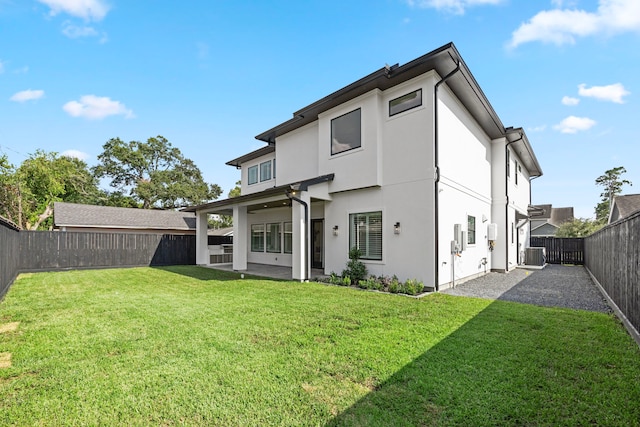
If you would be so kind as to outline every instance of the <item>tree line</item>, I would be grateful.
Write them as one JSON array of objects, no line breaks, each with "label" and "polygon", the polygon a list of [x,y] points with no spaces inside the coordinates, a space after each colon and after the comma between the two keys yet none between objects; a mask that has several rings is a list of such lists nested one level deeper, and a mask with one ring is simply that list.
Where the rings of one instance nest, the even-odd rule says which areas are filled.
[{"label": "tree line", "polygon": [[[107,206],[166,209],[172,209],[209,202],[218,198],[223,191],[218,185],[205,182],[199,169],[194,162],[186,157],[163,136],[148,138],[145,142],[137,141],[124,142],[119,138],[112,138],[104,144],[96,166],[90,168],[87,163],[77,158],[62,156],[57,153],[38,150],[17,166],[12,165],[5,154],[0,155],[0,215],[13,222],[21,228],[29,230],[50,229],[53,224],[53,203],[59,201]],[[110,191],[100,188],[101,179],[109,180]]]},{"label": "tree line", "polygon": [[556,232],[556,237],[585,237],[597,231],[601,228],[607,225],[612,203],[614,197],[621,194],[623,186],[626,185],[632,186],[632,182],[621,177],[627,171],[622,165],[608,170],[602,175],[596,178],[595,184],[603,188],[600,201],[595,207],[595,219],[591,219],[577,218],[562,224]]}]

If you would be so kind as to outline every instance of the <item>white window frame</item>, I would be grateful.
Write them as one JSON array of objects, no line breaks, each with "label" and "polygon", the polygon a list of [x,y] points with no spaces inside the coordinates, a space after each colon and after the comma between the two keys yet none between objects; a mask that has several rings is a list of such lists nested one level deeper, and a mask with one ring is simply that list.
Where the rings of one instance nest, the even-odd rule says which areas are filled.
[{"label": "white window frame", "polygon": [[[349,248],[358,247],[361,252],[361,260],[383,261],[383,213],[381,209],[377,211],[359,212],[349,214]],[[371,240],[377,237],[372,234],[371,226],[380,229],[372,231],[379,235],[379,242]],[[359,224],[354,223],[361,216]],[[380,251],[375,251],[376,243]],[[364,240],[360,237],[364,231]],[[372,223],[372,217],[374,220]]]},{"label": "white window frame", "polygon": [[[252,185],[258,183],[259,174],[259,170],[258,165],[250,166],[247,170],[247,179],[248,185]],[[254,177],[253,181],[252,179],[252,172],[254,176]]]},{"label": "white window frame", "polygon": [[259,171],[260,181],[261,182],[268,181],[272,179],[272,167],[271,160],[268,161],[260,163]]}]

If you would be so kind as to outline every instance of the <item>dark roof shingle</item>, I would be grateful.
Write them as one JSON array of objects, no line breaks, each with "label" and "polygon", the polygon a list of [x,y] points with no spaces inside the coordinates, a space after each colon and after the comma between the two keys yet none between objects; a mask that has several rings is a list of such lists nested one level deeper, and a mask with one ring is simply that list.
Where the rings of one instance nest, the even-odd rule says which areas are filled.
[{"label": "dark roof shingle", "polygon": [[72,227],[121,228],[175,230],[195,230],[196,226],[195,214],[191,212],[183,212],[164,210],[156,210],[89,205],[60,202],[55,202],[54,207],[54,227]]}]

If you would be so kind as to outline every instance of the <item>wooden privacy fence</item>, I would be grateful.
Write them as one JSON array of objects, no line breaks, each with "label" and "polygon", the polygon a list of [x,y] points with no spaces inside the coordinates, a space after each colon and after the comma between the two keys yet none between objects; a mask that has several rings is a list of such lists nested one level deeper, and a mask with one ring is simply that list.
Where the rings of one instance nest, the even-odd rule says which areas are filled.
[{"label": "wooden privacy fence", "polygon": [[195,265],[196,237],[192,235],[74,232],[20,231],[9,222],[0,218],[0,299],[5,295],[18,273],[25,272],[50,271],[68,269],[176,265]]},{"label": "wooden privacy fence", "polygon": [[74,268],[91,268],[120,266],[152,266],[186,264],[195,264],[195,236],[185,235],[71,232],[21,231],[21,257],[23,261],[22,271],[43,271]]},{"label": "wooden privacy fence", "polygon": [[583,265],[585,257],[584,242],[584,238],[566,238],[544,237],[530,237],[530,247],[544,247],[546,254],[546,262],[552,264],[568,264]]},{"label": "wooden privacy fence", "polygon": [[640,211],[630,217],[610,225],[593,234],[585,239],[585,250],[586,254],[585,265],[587,269],[626,318],[636,331],[640,331]]},{"label": "wooden privacy fence", "polygon": [[1,217],[0,218],[0,300],[5,295],[18,273],[20,268],[20,256],[19,252],[20,244],[18,228],[15,225]]}]

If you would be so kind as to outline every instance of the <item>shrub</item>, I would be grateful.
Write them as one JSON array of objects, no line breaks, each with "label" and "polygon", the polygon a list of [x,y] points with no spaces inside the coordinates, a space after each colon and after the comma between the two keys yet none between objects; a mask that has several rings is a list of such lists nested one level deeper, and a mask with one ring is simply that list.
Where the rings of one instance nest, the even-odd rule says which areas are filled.
[{"label": "shrub", "polygon": [[389,282],[387,288],[389,292],[393,293],[397,293],[401,292],[402,288],[402,285],[396,276],[394,275]]},{"label": "shrub", "polygon": [[342,278],[334,272],[331,272],[330,275],[329,279],[329,283],[336,285],[342,285],[343,283]]},{"label": "shrub", "polygon": [[347,264],[347,268],[342,273],[343,278],[348,276],[351,280],[351,283],[357,284],[366,277],[367,270],[365,264],[358,260],[361,255],[361,251],[354,247],[349,252],[349,256],[350,260]]},{"label": "shrub", "polygon": [[361,280],[359,283],[359,287],[366,289],[373,290],[383,290],[384,286],[380,278],[376,278],[375,276],[370,276],[369,278],[365,280]]},{"label": "shrub", "polygon": [[421,282],[415,279],[408,279],[404,284],[404,293],[406,293],[410,295],[416,295],[422,292],[424,288],[423,282]]},{"label": "shrub", "polygon": [[352,282],[351,278],[348,276],[343,276],[342,279],[342,284],[345,286],[351,286]]}]

